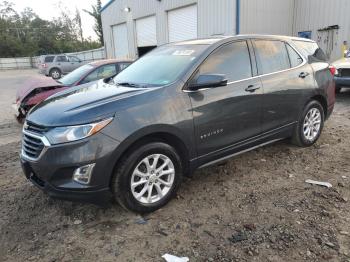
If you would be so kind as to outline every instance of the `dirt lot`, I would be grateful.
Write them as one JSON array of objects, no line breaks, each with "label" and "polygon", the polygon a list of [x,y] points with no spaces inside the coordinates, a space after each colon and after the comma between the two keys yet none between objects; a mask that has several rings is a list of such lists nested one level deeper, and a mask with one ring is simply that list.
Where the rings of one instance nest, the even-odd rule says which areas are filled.
[{"label": "dirt lot", "polygon": [[[32,71],[21,72],[0,72],[0,238],[0,261],[163,261],[161,255],[168,253],[180,256],[187,256],[194,261],[350,261],[350,92],[339,94],[335,112],[326,124],[321,140],[314,146],[306,149],[298,148],[283,142],[239,156],[222,165],[200,170],[190,179],[185,180],[176,198],[161,210],[142,218],[136,214],[125,211],[115,204],[105,207],[60,201],[49,198],[26,180],[23,175],[19,163],[19,141],[20,127],[13,119],[8,109],[17,87]],[[305,184],[306,178],[330,182],[334,188],[327,188]]]}]

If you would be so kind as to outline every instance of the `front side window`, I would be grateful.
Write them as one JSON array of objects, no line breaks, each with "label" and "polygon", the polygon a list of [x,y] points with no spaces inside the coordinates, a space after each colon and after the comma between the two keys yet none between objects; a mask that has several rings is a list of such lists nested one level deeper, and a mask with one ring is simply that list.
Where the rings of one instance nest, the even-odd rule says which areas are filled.
[{"label": "front side window", "polygon": [[290,68],[290,64],[288,55],[286,47],[284,42],[271,40],[255,40],[254,42],[259,74],[265,74],[272,73],[288,69]]},{"label": "front side window", "polygon": [[208,57],[205,61],[200,67],[197,75],[210,74],[224,74],[229,82],[245,79],[252,77],[252,71],[249,52],[248,47],[246,41],[241,41],[225,45],[217,50]]},{"label": "front side window", "polygon": [[131,63],[119,63],[119,70],[121,71],[128,67]]},{"label": "front side window", "polygon": [[86,83],[110,77],[116,74],[117,73],[116,68],[117,67],[113,64],[109,64],[111,65],[105,65],[98,68],[92,72],[87,76],[85,78],[82,82],[82,83]]},{"label": "front side window", "polygon": [[77,57],[71,56],[70,55],[69,60],[72,62],[80,62],[80,61]]},{"label": "front side window", "polygon": [[303,60],[297,52],[288,44],[286,44],[287,49],[289,56],[292,69],[293,67],[297,67],[298,65],[302,64]]},{"label": "front side window", "polygon": [[68,62],[68,60],[66,56],[57,56],[56,61],[57,62]]}]

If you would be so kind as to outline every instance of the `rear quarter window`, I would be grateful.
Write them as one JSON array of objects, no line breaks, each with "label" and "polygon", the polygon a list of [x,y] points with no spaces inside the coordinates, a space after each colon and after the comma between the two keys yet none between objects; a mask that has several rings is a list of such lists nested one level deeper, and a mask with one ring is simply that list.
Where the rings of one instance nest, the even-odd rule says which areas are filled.
[{"label": "rear quarter window", "polygon": [[320,61],[324,62],[327,61],[327,58],[325,54],[321,48],[319,47],[317,43],[313,42],[301,41],[297,40],[293,40],[293,42],[300,51],[301,52],[310,60],[313,61]]},{"label": "rear quarter window", "polygon": [[45,63],[49,63],[53,62],[54,58],[54,56],[46,56],[44,60]]}]

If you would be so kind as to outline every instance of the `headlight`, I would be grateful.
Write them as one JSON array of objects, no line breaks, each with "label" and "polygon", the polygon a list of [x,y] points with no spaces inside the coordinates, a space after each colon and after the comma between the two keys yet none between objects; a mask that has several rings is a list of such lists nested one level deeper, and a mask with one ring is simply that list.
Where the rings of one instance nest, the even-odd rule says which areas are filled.
[{"label": "headlight", "polygon": [[82,139],[90,136],[97,133],[98,132],[110,123],[113,119],[114,118],[109,118],[98,122],[77,126],[58,127],[54,128],[49,131],[45,135],[52,145],[53,144],[57,144],[70,142]]}]

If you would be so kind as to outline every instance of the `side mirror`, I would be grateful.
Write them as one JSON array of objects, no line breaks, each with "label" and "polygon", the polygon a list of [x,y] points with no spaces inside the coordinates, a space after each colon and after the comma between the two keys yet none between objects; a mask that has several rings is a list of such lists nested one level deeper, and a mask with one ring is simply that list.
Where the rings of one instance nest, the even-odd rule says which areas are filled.
[{"label": "side mirror", "polygon": [[224,86],[227,86],[228,80],[227,80],[225,75],[219,74],[202,74],[204,75],[199,75],[197,79],[189,84],[189,89],[194,91],[197,90],[204,88],[212,88]]}]

